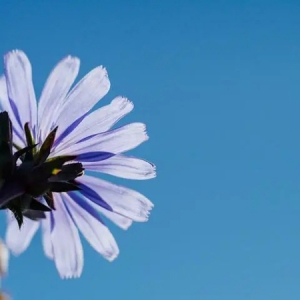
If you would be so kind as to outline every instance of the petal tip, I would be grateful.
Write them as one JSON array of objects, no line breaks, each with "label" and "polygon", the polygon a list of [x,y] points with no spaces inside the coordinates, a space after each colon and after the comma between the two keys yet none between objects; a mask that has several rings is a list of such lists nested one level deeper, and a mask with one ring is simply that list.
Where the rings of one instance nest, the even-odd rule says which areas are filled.
[{"label": "petal tip", "polygon": [[139,135],[140,139],[141,139],[141,143],[145,142],[149,140],[149,136],[147,132],[147,128],[145,124],[141,123],[135,123],[136,127],[136,134]]},{"label": "petal tip", "polygon": [[130,221],[125,224],[122,225],[124,226],[120,227],[124,230],[128,230],[131,226],[133,223],[133,221],[129,219],[128,220]]},{"label": "petal tip", "polygon": [[64,62],[73,64],[75,63],[80,64],[80,59],[78,57],[70,55],[67,55],[66,57],[61,60]]},{"label": "petal tip", "polygon": [[105,93],[103,94],[106,94],[109,90],[111,85],[110,82],[106,68],[101,65],[93,69],[90,73],[92,73],[96,76],[94,78],[97,85],[101,82],[101,87],[102,91],[104,88]]},{"label": "petal tip", "polygon": [[149,136],[147,132],[147,128],[145,124],[143,123],[132,123],[135,125],[136,129],[136,131],[144,135],[144,141],[147,141],[149,138]]},{"label": "petal tip", "polygon": [[119,96],[115,98],[111,101],[111,104],[116,105],[116,109],[120,110],[124,110],[127,114],[128,113],[134,108],[134,103],[127,98],[122,96]]},{"label": "petal tip", "polygon": [[120,252],[118,248],[114,250],[117,250],[115,251],[114,251],[107,256],[107,260],[110,262],[112,262],[118,257]]},{"label": "petal tip", "polygon": [[77,279],[81,277],[82,273],[82,269],[80,270],[76,270],[78,271],[72,272],[70,271],[65,273],[63,272],[59,272],[59,274],[60,278],[64,280],[73,279]]},{"label": "petal tip", "polygon": [[156,169],[156,165],[152,164],[154,163],[149,163],[150,166],[148,171],[145,175],[146,179],[151,179],[156,178],[157,174]]},{"label": "petal tip", "polygon": [[21,49],[14,49],[10,51],[8,51],[5,55],[5,56],[18,55],[25,55],[24,51],[20,50]]},{"label": "petal tip", "polygon": [[76,279],[80,278],[80,275],[76,274],[68,274],[66,275],[60,275],[61,279],[66,280],[72,279]]},{"label": "petal tip", "polygon": [[28,59],[24,51],[17,49],[13,49],[15,50],[12,50],[8,52],[4,55],[4,61],[6,62],[11,59],[15,58],[19,58],[23,60],[28,60]]},{"label": "petal tip", "polygon": [[[66,56],[60,60],[56,66],[57,68],[58,66],[72,70],[74,70],[74,73],[77,75],[79,71],[80,65],[80,59],[78,57],[70,55],[68,55]],[[50,74],[51,76],[51,73]]]}]

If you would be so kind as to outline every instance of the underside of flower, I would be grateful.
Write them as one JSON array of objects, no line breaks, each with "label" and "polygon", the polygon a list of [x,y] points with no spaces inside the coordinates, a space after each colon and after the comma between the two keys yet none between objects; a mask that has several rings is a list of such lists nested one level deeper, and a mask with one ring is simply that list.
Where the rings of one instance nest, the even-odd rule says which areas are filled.
[{"label": "underside of flower", "polygon": [[[110,262],[120,254],[118,246],[104,219],[111,221],[123,230],[127,229],[135,222],[147,222],[154,204],[147,197],[132,189],[103,180],[101,175],[105,174],[131,180],[147,180],[156,177],[155,165],[149,162],[126,153],[148,140],[145,124],[136,122],[115,128],[116,123],[131,112],[134,106],[127,98],[119,96],[103,107],[97,108],[97,104],[110,90],[110,82],[106,69],[98,65],[75,84],[80,68],[80,59],[69,55],[62,59],[53,69],[46,81],[39,100],[37,101],[32,80],[32,69],[29,59],[22,50],[14,50],[4,55],[4,73],[0,78],[0,108],[4,111],[2,123],[0,113],[0,208],[12,210],[18,222],[7,214],[6,244],[14,254],[21,254],[29,245],[33,237],[40,228],[42,235],[42,242],[45,255],[54,261],[61,278],[80,277],[84,263],[84,253],[80,233],[93,248]],[[83,174],[84,168],[93,174]]]},{"label": "underside of flower", "polygon": [[[24,149],[12,143],[12,126],[7,111],[0,114],[0,183],[1,187],[0,192],[0,209],[8,209],[12,211],[20,228],[23,223],[23,216],[36,221],[46,217],[45,212],[55,210],[52,192],[60,193],[81,190],[75,179],[83,174],[84,170],[82,164],[74,161],[77,157],[73,155],[58,156],[49,158],[49,157],[55,138],[57,127],[52,130],[38,150],[27,122],[24,127],[27,145]],[[41,196],[46,200],[47,206],[40,202]],[[13,154],[12,150],[13,146],[18,150]]]}]

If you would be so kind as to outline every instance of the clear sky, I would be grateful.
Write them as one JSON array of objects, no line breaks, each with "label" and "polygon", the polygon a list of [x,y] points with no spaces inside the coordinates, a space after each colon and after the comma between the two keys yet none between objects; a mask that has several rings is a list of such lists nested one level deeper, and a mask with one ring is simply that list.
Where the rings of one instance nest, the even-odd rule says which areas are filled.
[{"label": "clear sky", "polygon": [[[157,163],[158,176],[155,180],[140,182],[109,179],[136,189],[147,196],[156,204],[148,223],[133,225],[127,232],[110,225],[121,249],[120,257],[112,263],[105,261],[84,241],[85,265],[82,277],[77,280],[61,280],[52,262],[44,257],[39,233],[26,253],[10,261],[9,277],[4,281],[5,288],[18,300],[52,299],[93,300],[103,299],[142,300],[298,300],[300,296],[300,61],[300,2],[287,0],[275,1],[202,1],[198,0],[152,1],[141,0],[37,1],[1,1],[0,33],[0,54],[15,48],[23,49],[32,61],[36,90],[39,95],[46,77],[56,62],[69,53],[81,58],[81,76],[100,63],[107,68],[112,84],[111,92],[100,102],[105,104],[118,95],[125,95],[135,103],[135,109],[121,124],[133,121],[141,121],[147,123],[150,140],[132,153]],[[4,222],[2,217],[1,224],[4,233]]]}]

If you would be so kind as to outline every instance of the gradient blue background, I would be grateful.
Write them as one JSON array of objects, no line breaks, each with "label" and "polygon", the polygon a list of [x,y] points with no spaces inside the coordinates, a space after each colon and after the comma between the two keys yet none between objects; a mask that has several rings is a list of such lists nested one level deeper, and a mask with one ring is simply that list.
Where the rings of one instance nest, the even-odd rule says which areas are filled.
[{"label": "gradient blue background", "polygon": [[53,65],[68,53],[82,58],[81,76],[100,63],[107,67],[112,84],[111,92],[101,103],[106,103],[120,93],[135,102],[135,110],[121,124],[133,121],[144,121],[148,126],[150,140],[132,153],[157,163],[158,176],[155,180],[142,182],[111,180],[137,189],[154,201],[155,207],[148,223],[135,225],[126,232],[111,226],[121,249],[120,257],[113,263],[106,262],[85,243],[85,265],[82,277],[78,280],[61,280],[52,262],[43,256],[39,233],[29,248],[21,257],[11,259],[8,278],[4,282],[4,287],[18,300],[82,299],[185,300],[281,300],[300,299],[300,33],[300,1],[202,1],[198,0],[158,1],[99,1],[10,1],[1,1],[0,34],[0,54],[15,48],[23,49],[32,61],[36,90],[39,95],[46,78]]}]

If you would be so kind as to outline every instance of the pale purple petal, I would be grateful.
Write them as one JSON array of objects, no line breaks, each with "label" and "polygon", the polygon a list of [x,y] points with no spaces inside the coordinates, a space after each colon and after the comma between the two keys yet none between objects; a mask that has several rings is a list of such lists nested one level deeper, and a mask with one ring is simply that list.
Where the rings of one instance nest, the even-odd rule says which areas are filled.
[{"label": "pale purple petal", "polygon": [[32,71],[30,62],[24,52],[19,50],[15,50],[8,53],[4,56],[4,62],[8,96],[10,102],[13,107],[14,112],[16,115],[19,125],[22,126],[28,121],[31,128],[36,127],[37,123],[37,106],[33,84],[32,79]]},{"label": "pale purple petal", "polygon": [[123,97],[116,97],[111,103],[92,112],[84,118],[74,131],[73,131],[63,139],[63,143],[61,143],[57,146],[57,150],[61,149],[66,148],[72,144],[77,142],[85,138],[85,137],[107,131],[122,118],[132,110],[133,106],[132,102],[127,99]]},{"label": "pale purple petal", "polygon": [[153,207],[153,205],[151,201],[141,194],[133,190],[120,186],[116,185],[95,177],[85,175],[77,180],[90,188],[94,191],[112,208],[114,212],[138,222],[144,222],[148,220],[149,213]]},{"label": "pale purple petal", "polygon": [[42,226],[42,242],[45,255],[50,259],[52,259],[54,258],[52,241],[51,240],[51,228],[50,219],[50,215],[51,214],[47,213],[47,218],[42,220],[41,222]]},{"label": "pale purple petal", "polygon": [[133,222],[132,220],[128,218],[110,211],[103,208],[99,206],[92,202],[90,204],[108,219],[118,226],[124,230],[126,230],[131,226]]},{"label": "pale purple petal", "polygon": [[93,152],[86,152],[81,154],[76,157],[76,160],[82,162],[96,162],[104,160],[108,160],[106,159],[113,157],[111,156],[115,156],[115,154],[109,152],[97,151],[96,152],[92,151]]},{"label": "pale purple petal", "polygon": [[[87,74],[70,92],[67,96],[64,103],[57,113],[58,113],[57,120],[57,124],[59,125],[57,135],[58,139],[63,140],[63,137],[60,137],[60,135],[67,136],[77,126],[76,122],[79,119],[91,110],[98,101],[106,95],[110,87],[110,83],[107,74],[106,70],[101,66],[94,69]],[[74,122],[76,126],[72,126]]]},{"label": "pale purple petal", "polygon": [[83,250],[78,231],[69,214],[66,209],[63,199],[60,194],[54,193],[55,203],[56,207],[56,211],[50,213],[51,219],[51,240],[53,247],[54,262],[59,273],[62,278],[66,278],[79,277],[82,272],[84,262],[83,261]]},{"label": "pale purple petal", "polygon": [[154,178],[156,175],[155,166],[151,163],[144,160],[133,157],[123,156],[125,155],[118,154],[107,159],[99,161],[93,162],[82,162],[85,169],[87,170],[100,172],[112,175],[119,177],[128,179],[143,180]]},{"label": "pale purple petal", "polygon": [[113,236],[106,226],[103,224],[97,215],[97,211],[95,211],[90,205],[88,210],[86,210],[85,207],[81,207],[76,201],[67,194],[63,192],[63,197],[65,197],[68,209],[74,221],[84,236],[93,248],[102,255],[108,260],[111,261],[115,259],[119,255],[119,250],[116,242]]},{"label": "pale purple petal", "polygon": [[37,231],[39,227],[40,222],[33,221],[27,218],[24,218],[24,222],[21,228],[22,229],[19,229],[18,224],[14,217],[11,213],[7,212],[7,222],[6,239],[6,243],[8,247],[15,255],[19,255],[20,254],[27,249],[33,237]]},{"label": "pale purple petal", "polygon": [[25,137],[23,133],[23,129],[19,124],[16,118],[16,116],[11,106],[8,96],[7,92],[7,88],[5,76],[1,76],[0,79],[0,106],[2,111],[7,111],[12,122],[13,130],[13,141],[18,145],[21,147],[25,147]]},{"label": "pale purple petal", "polygon": [[[80,193],[80,198],[82,198],[84,202],[88,203],[88,206],[97,211],[105,217],[124,230],[127,230],[132,224],[133,223],[131,219],[128,218],[108,210],[93,202],[88,198],[81,194]],[[74,198],[73,193],[73,192],[68,193]]]},{"label": "pale purple petal", "polygon": [[58,150],[53,151],[52,156],[57,155],[63,155],[72,153],[77,155],[91,151],[91,149],[96,152],[97,151],[101,151],[108,152],[116,154],[124,152],[132,149],[138,146],[149,138],[146,132],[146,126],[141,123],[132,123],[119,128],[103,133],[98,134],[80,142],[69,146],[64,149]]},{"label": "pale purple petal", "polygon": [[51,130],[53,125],[57,119],[57,113],[62,107],[66,97],[68,93],[78,74],[80,66],[80,60],[76,57],[68,56],[57,64],[50,74],[46,82],[41,95],[38,107],[38,116],[40,133],[39,140],[44,140]]}]

